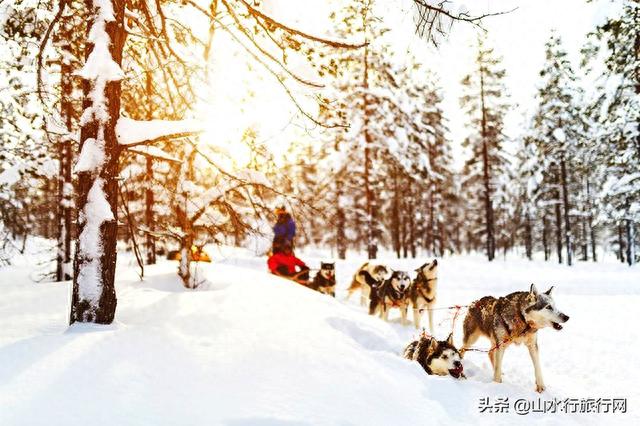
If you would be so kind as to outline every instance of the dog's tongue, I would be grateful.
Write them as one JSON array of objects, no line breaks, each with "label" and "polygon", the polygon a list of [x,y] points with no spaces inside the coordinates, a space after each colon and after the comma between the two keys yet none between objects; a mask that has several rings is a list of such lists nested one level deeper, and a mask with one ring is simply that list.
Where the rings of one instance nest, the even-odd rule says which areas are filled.
[{"label": "dog's tongue", "polygon": [[555,323],[553,323],[553,328],[558,331],[563,329],[563,326],[558,323],[553,322]]},{"label": "dog's tongue", "polygon": [[454,369],[449,370],[449,372],[453,377],[458,378],[462,375],[463,370],[463,366],[461,366]]}]

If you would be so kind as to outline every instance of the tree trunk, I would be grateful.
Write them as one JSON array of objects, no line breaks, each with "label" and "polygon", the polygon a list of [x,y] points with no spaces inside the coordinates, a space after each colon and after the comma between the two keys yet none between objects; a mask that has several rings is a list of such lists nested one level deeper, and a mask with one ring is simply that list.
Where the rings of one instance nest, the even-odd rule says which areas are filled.
[{"label": "tree trunk", "polygon": [[[153,186],[153,161],[151,157],[146,157],[146,173],[145,177],[146,181],[145,198],[145,224],[149,232],[146,233],[146,260],[147,264],[156,264],[156,252],[155,237],[151,234],[155,229],[155,223],[153,211],[154,199]],[[154,113],[152,93],[153,93],[152,76],[151,72],[147,70],[146,77],[146,92],[148,108],[146,120],[152,120]]]},{"label": "tree trunk", "polygon": [[71,250],[72,216],[73,192],[72,178],[73,148],[72,130],[73,110],[72,98],[73,94],[73,70],[70,60],[72,56],[71,41],[72,24],[69,17],[63,17],[60,26],[58,45],[61,51],[60,64],[60,112],[67,134],[58,143],[59,170],[58,185],[58,227],[57,238],[58,244],[56,272],[56,281],[68,280],[72,279]]},{"label": "tree trunk", "polygon": [[149,232],[146,233],[146,262],[151,265],[156,263],[156,258],[155,237],[151,234],[155,229],[155,223],[153,211],[154,199],[154,195],[152,187],[153,173],[153,162],[151,157],[146,157],[146,183],[147,183],[145,191],[145,224]]},{"label": "tree trunk", "polygon": [[556,247],[557,251],[558,261],[561,265],[563,263],[562,254],[562,225],[560,199],[560,191],[557,189],[561,184],[559,176],[559,173],[556,173],[555,206],[556,232]]},{"label": "tree trunk", "polygon": [[429,194],[429,203],[428,207],[429,217],[429,222],[427,235],[428,243],[429,250],[431,255],[435,256],[436,251],[435,242],[435,219],[434,196],[434,186],[435,185],[431,184]]},{"label": "tree trunk", "polygon": [[400,190],[398,182],[397,168],[393,167],[393,177],[394,191],[392,209],[392,237],[393,247],[397,258],[401,258],[401,248],[400,225]]},{"label": "tree trunk", "polygon": [[581,220],[582,229],[581,234],[581,242],[582,260],[584,261],[588,261],[588,237],[587,232],[586,217],[583,216]]},{"label": "tree trunk", "polygon": [[630,203],[627,198],[626,205],[627,217],[625,221],[626,240],[627,242],[626,252],[627,262],[630,267],[635,263],[635,238],[633,230],[633,223],[630,216]]},{"label": "tree trunk", "polygon": [[591,245],[592,259],[593,262],[597,262],[596,243],[595,227],[594,227],[592,218],[590,215],[589,219],[590,241]]},{"label": "tree trunk", "polygon": [[572,266],[573,253],[572,236],[572,231],[569,214],[570,207],[569,202],[567,176],[566,163],[563,154],[560,161],[561,169],[561,175],[563,195],[564,218],[564,222],[565,227],[564,231],[567,256],[567,265]]},{"label": "tree trunk", "polygon": [[542,241],[543,245],[544,255],[545,261],[548,261],[550,257],[550,250],[548,242],[548,222],[546,216],[546,212],[543,211],[543,219],[542,217],[543,222]]},{"label": "tree trunk", "polygon": [[408,182],[409,192],[409,218],[408,222],[409,226],[409,243],[411,255],[412,258],[416,258],[417,254],[416,239],[415,231],[414,202],[414,194],[412,188],[411,182]]},{"label": "tree trunk", "polygon": [[344,210],[341,204],[342,200],[342,181],[339,177],[336,181],[336,247],[339,260],[340,259],[346,259],[346,253],[347,249],[346,245],[345,226],[345,215]]},{"label": "tree trunk", "polygon": [[[85,122],[81,129],[81,149],[92,140],[104,139],[104,160],[98,173],[90,171],[79,171],[78,178],[77,206],[84,218],[79,225],[74,262],[74,275],[70,322],[91,322],[109,325],[114,319],[117,302],[114,283],[116,263],[117,211],[118,187],[117,183],[119,148],[115,131],[120,109],[121,81],[103,81],[107,113],[106,121],[98,122],[95,116]],[[100,25],[105,24],[105,30],[110,39],[109,50],[114,62],[120,65],[122,60],[122,53],[126,35],[123,22],[125,6],[125,0],[112,0],[115,21],[96,23]],[[83,82],[83,111],[94,107],[91,93],[100,86],[86,79]],[[93,0],[84,0],[87,9],[95,12]],[[92,223],[100,223],[99,228],[88,227],[87,218],[92,218]],[[88,26],[88,32],[99,17],[94,14]],[[87,44],[87,58],[93,49],[93,45]],[[110,215],[104,210],[108,206]]]},{"label": "tree trunk", "polygon": [[[374,221],[375,207],[374,195],[371,188],[370,175],[371,169],[370,146],[372,139],[369,130],[368,92],[368,46],[364,47],[364,63],[363,86],[364,91],[363,98],[363,126],[365,142],[364,157],[364,180],[366,203],[367,236],[366,240],[368,259],[376,259],[377,255],[377,246],[375,238],[375,219]],[[366,15],[364,19],[366,22]]]},{"label": "tree trunk", "polygon": [[593,224],[593,205],[591,196],[590,182],[588,178],[586,183],[587,189],[587,194],[589,214],[588,215],[588,225],[590,237],[591,250],[592,254],[592,261],[597,263],[596,244],[595,228]]},{"label": "tree trunk", "polygon": [[346,223],[345,213],[342,204],[342,187],[343,183],[339,176],[336,180],[336,247],[339,260],[340,259],[346,259],[346,251],[347,253],[345,230],[345,221]]},{"label": "tree trunk", "polygon": [[487,141],[487,132],[486,128],[487,124],[484,88],[484,72],[481,68],[480,75],[481,115],[482,113],[481,122],[482,152],[483,168],[483,174],[485,214],[486,236],[486,249],[488,260],[491,261],[495,258],[495,244],[494,221],[494,215],[491,196],[490,183],[490,174],[489,155]]},{"label": "tree trunk", "polygon": [[525,245],[526,257],[530,260],[532,260],[532,229],[531,218],[528,212],[525,219]]},{"label": "tree trunk", "polygon": [[181,239],[180,256],[180,260],[178,274],[183,281],[183,285],[187,288],[195,288],[196,284],[192,281],[190,264],[192,260],[192,249],[194,242],[193,233],[191,228],[191,224],[185,212],[182,222],[183,238]]},{"label": "tree trunk", "polygon": [[622,225],[620,222],[617,227],[618,233],[618,256],[619,260],[623,263],[625,262],[624,248],[625,248],[623,237],[623,232]]}]

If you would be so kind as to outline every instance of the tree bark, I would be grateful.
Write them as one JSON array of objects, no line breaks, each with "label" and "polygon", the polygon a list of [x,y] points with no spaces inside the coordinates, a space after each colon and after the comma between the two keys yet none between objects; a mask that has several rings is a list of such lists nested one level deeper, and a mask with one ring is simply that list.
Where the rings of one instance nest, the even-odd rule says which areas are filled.
[{"label": "tree bark", "polygon": [[624,256],[625,247],[624,243],[623,236],[622,224],[620,222],[617,226],[618,234],[618,256],[619,260],[623,263],[625,262],[625,254]]},{"label": "tree bark", "polygon": [[494,215],[491,197],[490,182],[490,169],[488,148],[487,141],[487,124],[484,87],[484,72],[482,68],[480,70],[480,85],[481,107],[481,127],[482,149],[484,195],[486,231],[486,248],[488,260],[491,261],[495,258],[495,243],[494,220]]},{"label": "tree bark", "polygon": [[393,167],[393,177],[394,191],[392,209],[392,235],[393,247],[397,258],[401,258],[401,248],[400,225],[400,190],[398,182],[397,167]]},{"label": "tree bark", "polygon": [[430,185],[428,210],[429,212],[429,222],[427,235],[428,245],[429,250],[431,255],[435,256],[436,252],[435,241],[435,219],[434,196],[434,190],[435,185],[433,183]]},{"label": "tree bark", "polygon": [[589,209],[588,224],[590,236],[590,240],[592,256],[592,261],[597,262],[596,244],[596,240],[595,229],[593,222],[593,205],[591,197],[590,183],[588,179],[586,184],[587,186],[588,208]]},{"label": "tree bark", "polygon": [[557,188],[561,186],[560,172],[556,170],[555,179],[556,186],[555,191],[555,206],[556,244],[557,254],[559,264],[563,263],[562,252],[562,225],[560,199],[560,192]]},{"label": "tree bark", "polygon": [[525,219],[525,245],[526,257],[530,260],[532,260],[532,229],[531,218],[528,212]]},{"label": "tree bark", "polygon": [[417,253],[417,249],[415,239],[415,220],[414,213],[415,215],[414,206],[414,194],[412,188],[411,182],[408,182],[409,194],[409,200],[410,200],[408,208],[409,212],[409,218],[408,222],[409,228],[409,236],[408,234],[411,257],[416,259]]},{"label": "tree bark", "polygon": [[635,237],[633,231],[633,223],[630,217],[630,203],[627,198],[626,203],[627,218],[625,222],[626,239],[627,243],[626,252],[627,262],[629,266],[633,265],[635,261]]},{"label": "tree bark", "polygon": [[550,257],[550,250],[548,242],[548,222],[546,216],[546,212],[543,211],[543,219],[542,217],[543,222],[542,239],[544,254],[545,261],[548,261]]},{"label": "tree bark", "polygon": [[588,261],[588,240],[587,231],[586,218],[582,216],[581,221],[581,242],[582,260],[584,261]]},{"label": "tree bark", "polygon": [[340,177],[336,178],[336,247],[339,260],[340,259],[346,259],[346,255],[347,249],[346,245],[345,224],[346,220],[344,210],[341,204],[342,200],[342,181]]},{"label": "tree bark", "polygon": [[[116,263],[118,176],[118,160],[120,152],[115,131],[120,109],[121,85],[120,81],[111,81],[106,83],[104,95],[106,100],[108,117],[106,123],[100,124],[94,119],[85,123],[81,129],[81,150],[89,138],[96,139],[99,135],[99,129],[103,132],[105,157],[103,165],[98,175],[89,171],[78,172],[77,208],[82,212],[86,211],[89,193],[94,186],[99,187],[102,182],[102,191],[114,219],[102,222],[98,232],[101,248],[99,260],[92,259],[82,252],[81,247],[82,233],[86,225],[86,221],[79,224],[74,263],[74,275],[70,322],[90,322],[104,324],[109,324],[114,320],[117,302],[114,282]],[[123,23],[125,6],[125,0],[112,0],[115,21],[106,22],[105,30],[110,39],[109,50],[114,62],[120,65],[122,61],[122,55],[126,34]],[[86,110],[93,105],[90,95],[93,89],[91,82],[85,79],[83,83],[83,109]],[[95,299],[84,297],[91,289],[85,288],[87,277],[95,277],[98,294]],[[93,0],[85,0],[86,9],[95,12]],[[97,16],[94,13],[88,26],[89,32]],[[87,59],[93,48],[92,44],[87,44]]]},{"label": "tree bark", "polygon": [[567,259],[567,265],[572,266],[573,255],[572,236],[572,231],[569,213],[570,208],[568,190],[567,175],[566,162],[563,154],[560,159],[561,173],[561,179],[563,195],[564,219],[564,231]]},{"label": "tree bark", "polygon": [[[375,212],[375,204],[373,192],[371,188],[370,175],[371,169],[370,146],[372,139],[369,130],[368,93],[367,92],[369,87],[368,80],[368,46],[365,46],[364,50],[363,97],[363,126],[365,142],[364,155],[364,180],[366,203],[367,236],[366,240],[368,259],[376,259],[377,255],[377,245],[375,239],[375,229],[374,231],[375,222],[374,218]],[[366,23],[366,14],[363,19]]]},{"label": "tree bark", "polygon": [[[153,211],[154,199],[153,186],[153,161],[151,157],[146,157],[146,173],[145,178],[146,182],[145,197],[145,224],[149,232],[146,233],[146,239],[145,243],[146,247],[146,260],[147,264],[156,264],[156,252],[155,237],[151,234],[155,229],[155,223]],[[152,94],[153,90],[151,71],[147,71],[145,85],[148,107],[146,120],[152,120],[154,113]]]},{"label": "tree bark", "polygon": [[70,190],[72,186],[72,170],[73,157],[71,132],[72,132],[73,107],[72,100],[73,93],[72,66],[69,61],[72,55],[70,31],[71,27],[70,17],[63,17],[60,27],[59,36],[57,42],[61,51],[60,60],[60,114],[67,133],[58,143],[59,172],[57,194],[58,207],[57,212],[57,232],[56,281],[71,280],[71,260],[72,194]]}]

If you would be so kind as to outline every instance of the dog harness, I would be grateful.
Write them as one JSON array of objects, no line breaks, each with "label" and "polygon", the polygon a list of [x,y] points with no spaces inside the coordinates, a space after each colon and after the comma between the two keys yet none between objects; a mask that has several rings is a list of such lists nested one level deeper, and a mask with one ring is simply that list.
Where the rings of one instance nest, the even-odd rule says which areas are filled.
[{"label": "dog harness", "polygon": [[431,298],[426,296],[423,291],[422,287],[419,285],[423,283],[428,285],[430,281],[435,281],[438,279],[436,278],[426,278],[421,270],[418,273],[414,282],[416,286],[416,290],[417,294],[427,301],[427,303],[432,303],[435,299],[435,297]]}]

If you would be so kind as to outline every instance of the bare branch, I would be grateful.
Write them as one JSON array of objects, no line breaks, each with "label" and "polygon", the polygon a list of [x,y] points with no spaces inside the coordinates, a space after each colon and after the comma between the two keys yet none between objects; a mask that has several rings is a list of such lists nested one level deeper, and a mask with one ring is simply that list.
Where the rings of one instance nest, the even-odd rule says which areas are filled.
[{"label": "bare branch", "polygon": [[309,34],[285,25],[264,14],[250,5],[244,0],[239,0],[247,9],[251,15],[262,19],[271,25],[282,29],[288,33],[297,35],[306,39],[314,41],[337,48],[359,49],[369,44],[365,42],[360,44],[356,44],[331,40],[315,36]]}]

